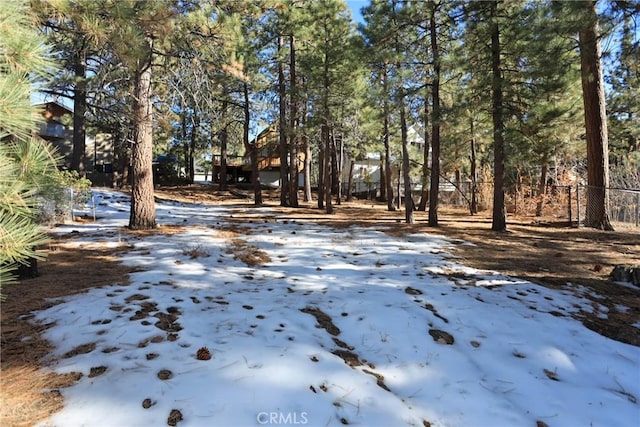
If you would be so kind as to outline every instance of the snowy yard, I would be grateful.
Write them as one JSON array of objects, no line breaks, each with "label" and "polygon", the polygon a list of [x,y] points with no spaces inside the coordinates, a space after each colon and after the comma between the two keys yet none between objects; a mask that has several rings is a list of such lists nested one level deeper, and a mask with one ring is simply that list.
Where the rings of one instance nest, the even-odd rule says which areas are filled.
[{"label": "snowy yard", "polygon": [[66,407],[42,426],[242,426],[281,425],[342,426],[640,426],[640,348],[601,337],[570,316],[571,312],[594,310],[591,302],[568,290],[560,291],[458,264],[446,249],[460,243],[422,233],[396,237],[377,229],[352,227],[336,229],[302,221],[264,220],[269,208],[251,210],[256,220],[238,222],[229,207],[164,203],[157,205],[159,224],[184,226],[183,232],[140,236],[119,231],[128,221],[128,197],[116,192],[96,192],[98,222],[57,227],[56,233],[67,234],[77,229],[75,244],[129,245],[121,262],[141,268],[126,287],[118,283],[66,298],[65,302],[38,313],[35,320],[56,323],[43,335],[57,346],[50,362],[55,372],[79,372],[84,375],[75,385],[62,390]]}]

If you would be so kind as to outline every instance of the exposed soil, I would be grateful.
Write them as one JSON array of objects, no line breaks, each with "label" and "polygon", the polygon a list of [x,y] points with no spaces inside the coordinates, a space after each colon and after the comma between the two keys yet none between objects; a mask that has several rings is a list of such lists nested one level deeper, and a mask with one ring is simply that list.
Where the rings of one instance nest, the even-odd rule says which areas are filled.
[{"label": "exposed soil", "polygon": [[[640,289],[611,283],[609,275],[616,265],[632,265],[640,263],[640,228],[611,232],[581,228],[570,228],[549,218],[508,217],[508,232],[491,232],[490,212],[470,217],[466,212],[442,207],[439,212],[440,226],[435,229],[426,225],[426,213],[416,212],[416,225],[404,224],[404,211],[388,212],[385,205],[372,201],[355,201],[334,206],[334,214],[328,215],[311,203],[302,203],[300,208],[281,208],[277,193],[263,192],[265,203],[274,209],[275,215],[267,217],[252,210],[252,200],[227,192],[215,191],[211,187],[196,185],[186,187],[167,187],[156,191],[158,199],[203,203],[224,204],[234,211],[231,225],[218,231],[228,235],[233,252],[248,264],[265,262],[267,255],[256,251],[249,245],[231,242],[245,221],[287,221],[323,223],[335,227],[363,226],[380,228],[395,235],[417,232],[435,233],[453,239],[453,243],[465,241],[474,245],[454,244],[450,249],[462,264],[526,279],[551,288],[573,289],[585,297],[605,306],[609,309],[608,318],[600,318],[594,313],[578,313],[578,317],[588,328],[613,339],[640,346],[640,329],[632,325],[640,323]],[[117,256],[131,249],[124,244],[115,248],[99,243],[88,244],[80,248],[73,248],[65,242],[79,234],[57,237],[46,249],[48,260],[39,263],[39,277],[2,289],[7,299],[2,302],[0,347],[1,367],[0,385],[3,403],[0,407],[0,425],[15,426],[30,426],[60,410],[63,402],[59,389],[71,385],[81,377],[79,373],[58,375],[41,370],[51,349],[50,343],[42,339],[40,333],[53,325],[35,325],[29,321],[33,316],[30,312],[44,309],[57,303],[56,298],[89,290],[94,287],[117,284],[128,286],[128,275],[135,270],[119,263]],[[166,332],[179,332],[178,313],[160,313],[155,315],[159,328]],[[133,314],[136,320],[151,316],[158,310],[154,303],[135,294],[129,297],[140,305],[140,310]],[[131,232],[126,230],[117,231],[141,237],[157,233],[175,234],[184,230],[182,226],[162,226],[155,230]],[[305,312],[315,317],[320,327],[334,333],[332,322],[317,311],[308,308]],[[177,411],[169,415],[168,424],[175,425],[182,417]],[[77,351],[92,351],[89,344]],[[147,359],[158,357],[157,353],[148,353]],[[166,339],[175,339],[176,333],[169,333]],[[93,375],[99,375],[102,367],[97,367]],[[352,358],[364,364],[355,353]],[[414,290],[408,287],[406,292],[412,294]],[[198,251],[197,256],[208,256]]]}]

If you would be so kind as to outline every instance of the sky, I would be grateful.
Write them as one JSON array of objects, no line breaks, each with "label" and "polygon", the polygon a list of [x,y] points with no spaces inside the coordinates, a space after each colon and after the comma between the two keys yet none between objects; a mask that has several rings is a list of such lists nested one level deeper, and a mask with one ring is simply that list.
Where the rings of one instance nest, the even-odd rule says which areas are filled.
[{"label": "sky", "polygon": [[364,23],[360,9],[366,6],[370,3],[369,0],[346,0],[347,6],[351,9],[353,18],[356,23]]},{"label": "sky", "polygon": [[[118,282],[65,298],[62,302],[35,314],[35,321],[54,325],[43,333],[53,346],[48,368],[58,373],[81,372],[83,377],[74,385],[60,390],[66,402],[63,410],[39,425],[64,427],[159,426],[180,419],[178,427],[286,425],[339,426],[511,426],[621,426],[640,425],[640,349],[604,337],[584,327],[577,317],[584,311],[606,320],[608,310],[590,290],[577,283],[553,290],[520,279],[466,267],[450,254],[451,246],[471,244],[424,233],[401,235],[386,233],[384,223],[375,229],[354,226],[334,228],[309,222],[282,218],[268,207],[219,206],[162,202],[156,205],[159,224],[181,226],[179,234],[126,234],[130,199],[123,193],[94,189],[94,204],[83,211],[90,215],[94,206],[99,220],[95,223],[70,224],[53,228],[65,249],[120,248],[119,262],[136,268],[128,286]],[[260,253],[269,257],[263,265],[246,265],[239,256]]]}]

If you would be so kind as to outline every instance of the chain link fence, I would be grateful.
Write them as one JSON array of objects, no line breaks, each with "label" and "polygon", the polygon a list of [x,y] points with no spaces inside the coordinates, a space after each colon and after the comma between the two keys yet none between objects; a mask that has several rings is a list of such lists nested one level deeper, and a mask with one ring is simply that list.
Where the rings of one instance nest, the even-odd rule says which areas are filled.
[{"label": "chain link fence", "polygon": [[[41,195],[39,205],[39,222],[50,225],[73,222],[75,218],[74,211],[80,209],[87,210],[87,205],[92,203],[92,195],[90,191],[86,190],[83,191],[73,187],[64,187],[55,192],[44,195]],[[95,202],[93,202],[93,214],[95,217]]]},{"label": "chain link fence", "polygon": [[[505,202],[508,213],[515,216],[532,217],[541,222],[564,222],[568,225],[575,226],[582,226],[585,219],[588,215],[587,194],[588,187],[583,185],[546,185],[543,190],[540,186],[532,187],[525,187],[505,193]],[[624,188],[608,188],[609,214],[610,220],[615,229],[640,228],[640,189]],[[470,182],[463,182],[455,186],[447,186],[446,190],[440,192],[440,203],[446,206],[469,207],[472,199],[473,187]],[[493,201],[493,183],[485,182],[478,182],[475,187],[476,198],[479,212],[491,210]]]}]

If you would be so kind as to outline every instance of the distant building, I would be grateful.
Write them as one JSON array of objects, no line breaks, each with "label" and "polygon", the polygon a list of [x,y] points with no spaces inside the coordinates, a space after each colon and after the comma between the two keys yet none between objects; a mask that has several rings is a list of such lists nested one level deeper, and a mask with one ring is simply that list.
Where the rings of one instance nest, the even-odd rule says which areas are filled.
[{"label": "distant building", "polygon": [[73,147],[72,139],[73,137],[73,132],[71,128],[63,123],[64,115],[72,116],[74,112],[65,106],[55,101],[50,101],[44,103],[33,106],[41,110],[44,121],[38,128],[38,135],[50,143],[57,148],[58,152],[62,157],[62,162],[59,166],[66,168],[70,168],[72,163]]},{"label": "distant building", "polygon": [[[73,111],[56,100],[34,105],[41,110],[44,121],[38,129],[38,135],[49,142],[55,147],[62,158],[60,168],[71,169],[73,154],[73,128],[63,123],[72,121]],[[111,176],[113,172],[114,148],[113,140],[111,134],[99,134],[95,135],[86,135],[85,142],[85,159],[84,164],[87,175],[95,184],[104,185],[110,185]]]},{"label": "distant building", "polygon": [[[270,125],[256,136],[251,142],[252,146],[254,143],[258,148],[258,168],[261,185],[276,187],[280,186],[280,169],[281,163],[280,156],[279,133],[276,125]],[[303,177],[305,155],[301,150],[298,154],[298,172],[300,173],[298,184],[300,188],[304,185],[304,175]],[[250,180],[251,168],[251,163],[249,151],[243,156],[242,167],[242,171],[249,174]]]},{"label": "distant building", "polygon": [[[351,169],[351,163],[353,160],[352,192],[355,196],[360,197],[375,198],[379,193],[381,185],[381,152],[368,152],[353,159],[347,157],[343,162],[342,179],[344,195],[346,193],[349,180],[349,173]],[[413,124],[407,130],[407,139],[410,146],[417,152],[421,153],[424,149],[425,143],[423,127],[419,124]],[[391,157],[392,169],[392,180],[395,189],[397,186],[399,167],[399,158]],[[421,186],[419,177],[415,177],[415,181],[412,186],[414,191],[419,191]],[[422,156],[420,156],[420,163],[422,160]]]}]

